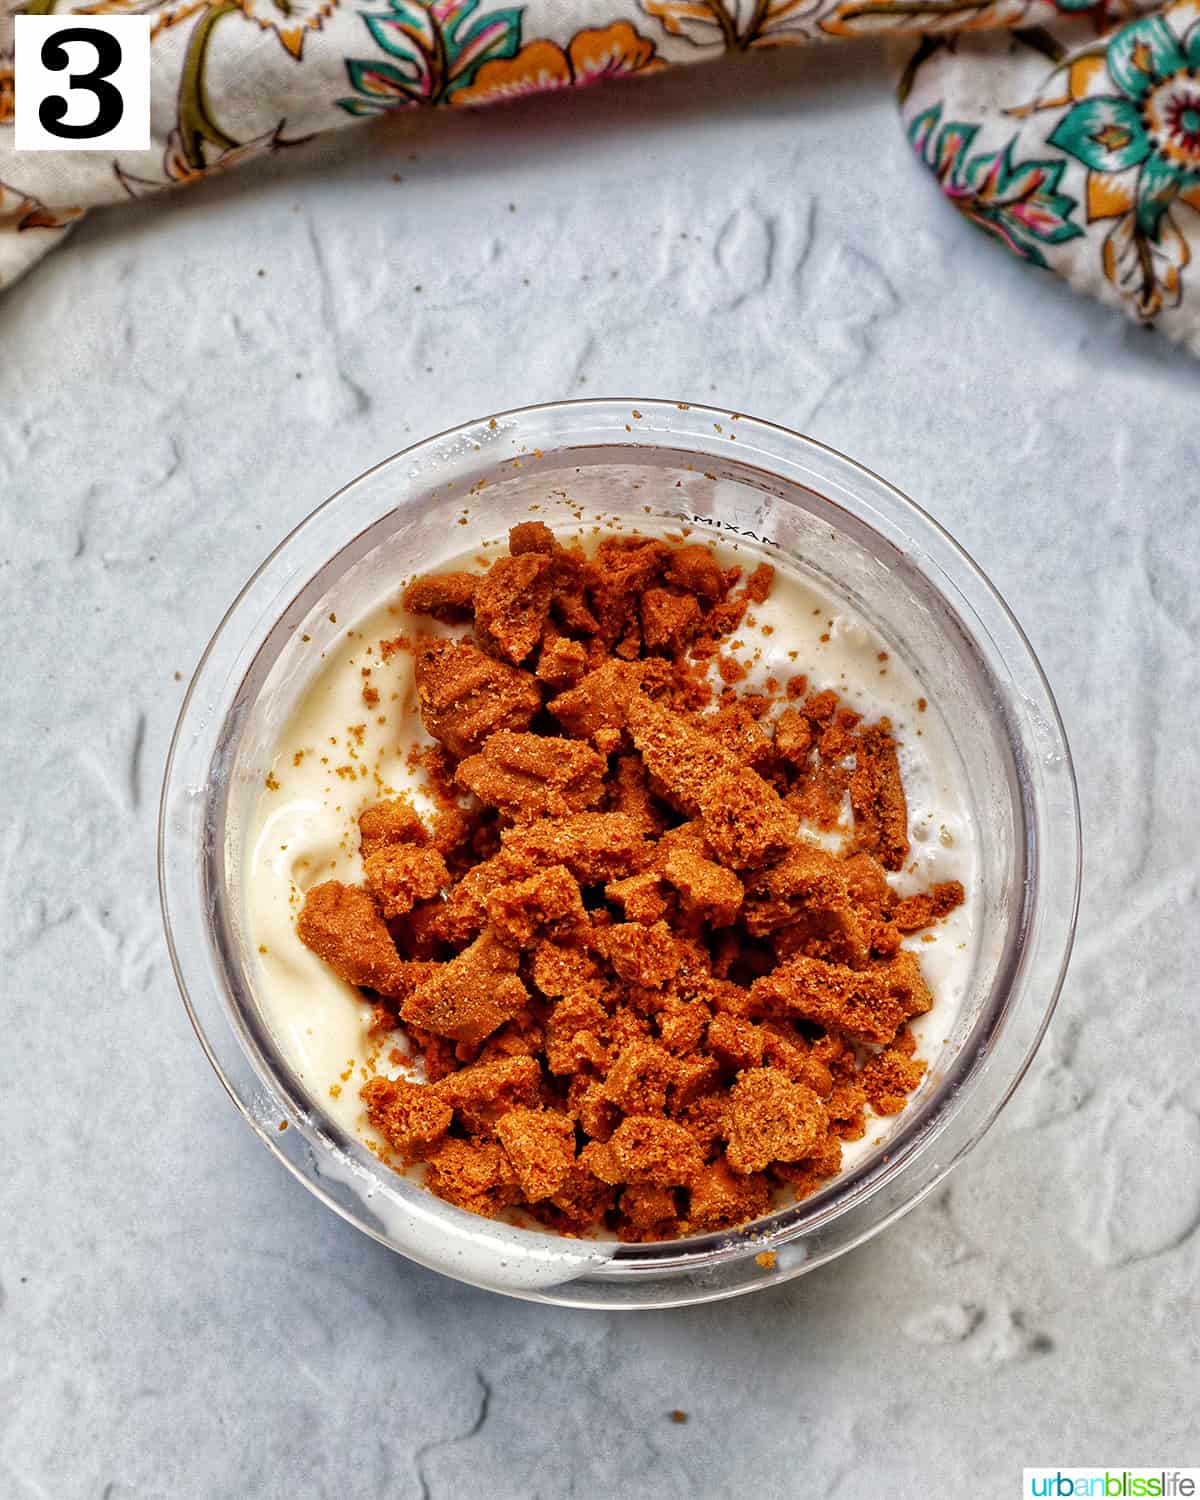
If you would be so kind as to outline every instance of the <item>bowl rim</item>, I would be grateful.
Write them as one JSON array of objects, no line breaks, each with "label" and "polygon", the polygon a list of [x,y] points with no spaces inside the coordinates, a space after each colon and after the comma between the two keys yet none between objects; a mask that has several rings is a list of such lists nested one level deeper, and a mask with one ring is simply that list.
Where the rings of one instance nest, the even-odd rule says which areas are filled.
[{"label": "bowl rim", "polygon": [[[453,427],[421,440],[376,463],[338,489],[294,526],[259,564],[228,607],[201,656],[184,697],[166,761],[160,801],[157,850],[161,908],[173,972],[192,1026],[223,1086],[262,1141],[307,1188],[347,1220],[398,1252],[421,1259],[363,1218],[313,1170],[311,1156],[295,1148],[296,1133],[266,1126],[266,1115],[279,1113],[278,1101],[249,1095],[245,1078],[234,1078],[225,1038],[212,1037],[194,993],[202,982],[177,936],[190,916],[173,857],[176,831],[171,822],[182,790],[194,798],[209,788],[180,788],[179,779],[197,732],[212,728],[207,719],[194,723],[203,697],[217,686],[211,679],[221,649],[260,589],[312,529],[318,528],[355,489],[405,463],[418,467],[417,460],[472,444],[484,464],[494,464],[497,456],[472,440],[500,429],[515,444],[543,422],[565,413],[593,435],[590,446],[643,448],[650,446],[725,458],[743,468],[763,458],[766,473],[777,478],[790,448],[825,467],[818,476],[835,489],[843,476],[867,488],[891,510],[882,519],[916,525],[944,556],[925,557],[942,575],[931,580],[940,596],[950,604],[974,644],[981,625],[1006,670],[1021,669],[1021,689],[1042,739],[1043,761],[1055,769],[1057,836],[1052,842],[1041,836],[1021,782],[1027,844],[1035,878],[1048,861],[1056,881],[1058,940],[1035,925],[1006,981],[1006,994],[1020,999],[1035,966],[1045,999],[998,1087],[993,1087],[986,1106],[918,1189],[794,1267],[718,1285],[680,1285],[677,1295],[657,1286],[651,1306],[679,1305],[730,1296],[798,1274],[867,1239],[919,1202],[984,1135],[1025,1074],[1053,1014],[1069,962],[1079,904],[1083,860],[1078,795],[1069,746],[1053,694],[1027,636],[998,591],[971,556],[931,514],[878,474],[820,441],[774,423],[698,403],[645,398],[590,398],[524,406]],[[604,1273],[516,1294],[573,1306],[620,1306],[595,1288],[598,1280],[610,1288],[678,1277],[680,1270],[734,1263],[814,1230],[822,1218],[836,1224],[853,1205],[830,1199],[823,1212],[780,1233],[760,1227],[743,1234],[706,1235],[659,1245],[620,1246]],[[279,586],[297,597],[314,574],[311,562],[306,576],[285,570]],[[864,521],[862,494],[855,494],[855,520],[886,536],[875,515]],[[341,554],[362,530],[343,536],[315,571]],[[256,645],[252,661],[289,609],[286,602]],[[883,1178],[898,1182],[910,1162],[907,1156]],[[326,1130],[312,1133],[322,1144],[345,1147]],[[566,442],[549,454],[579,451],[586,445]],[[725,423],[739,423],[737,433],[718,441]],[[543,452],[527,441],[517,451],[543,458]],[[883,1183],[876,1183],[856,1205],[864,1208]],[[418,495],[396,499],[393,510],[412,504]],[[738,442],[738,434],[756,437],[761,446]],[[952,563],[958,576],[947,577],[940,564]],[[1008,637],[1007,648],[996,643],[997,630]],[[1027,878],[1025,901],[1037,901]],[[202,921],[211,944],[210,911]],[[976,606],[982,606],[991,617],[981,621]],[[260,629],[265,615],[259,610],[253,623]],[[961,1117],[963,1100],[956,1102],[952,1114]],[[390,513],[381,510],[366,529]],[[825,1193],[807,1201],[818,1208]],[[274,1076],[276,1092],[288,1095]],[[917,1130],[916,1150],[924,1149]],[[418,494],[431,499],[426,485]]]}]

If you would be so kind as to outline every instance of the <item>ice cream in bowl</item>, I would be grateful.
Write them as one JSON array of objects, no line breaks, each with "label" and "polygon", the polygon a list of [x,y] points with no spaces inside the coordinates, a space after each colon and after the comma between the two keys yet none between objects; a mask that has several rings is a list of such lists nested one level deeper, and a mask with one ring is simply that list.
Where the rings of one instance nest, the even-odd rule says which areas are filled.
[{"label": "ice cream in bowl", "polygon": [[921,1199],[986,1129],[1023,1073],[1051,1014],[1069,951],[1078,887],[1078,818],[1069,755],[1051,695],[1019,626],[973,564],[933,521],[880,479],[808,439],[744,417],[681,402],[564,402],[488,418],[420,444],[358,479],[308,517],[248,583],[204,655],[182,712],[164,784],[159,863],[167,928],[180,987],[210,1059],[252,1126],[308,1187],[360,1228],[421,1263],[495,1291],[586,1306],[654,1306],[724,1297],[800,1273],[853,1246]]}]

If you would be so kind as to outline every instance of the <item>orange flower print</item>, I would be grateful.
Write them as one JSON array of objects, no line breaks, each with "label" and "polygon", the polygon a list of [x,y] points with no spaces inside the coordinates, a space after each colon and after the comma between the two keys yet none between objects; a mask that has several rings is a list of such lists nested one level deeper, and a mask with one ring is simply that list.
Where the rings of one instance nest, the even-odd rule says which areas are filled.
[{"label": "orange flower print", "polygon": [[641,8],[661,25],[666,32],[699,48],[722,48],[728,52],[740,52],[753,48],[789,45],[812,38],[814,15],[822,9],[822,0],[640,0]]},{"label": "orange flower print", "polygon": [[62,229],[83,215],[84,210],[80,207],[53,209],[18,189],[0,181],[0,233],[11,231],[21,232],[33,229]]},{"label": "orange flower print", "polygon": [[13,15],[10,9],[10,0],[0,0],[0,126],[12,123],[14,110],[14,64]]},{"label": "orange flower print", "polygon": [[151,39],[198,14],[202,17],[196,29],[204,36],[223,15],[236,11],[258,25],[260,30],[272,32],[286,51],[297,61],[302,60],[305,37],[310,32],[323,30],[323,23],[335,10],[340,0],[182,0],[160,8],[160,0],[100,0],[91,10],[102,12],[153,10]]},{"label": "orange flower print", "polygon": [[254,139],[221,152],[203,166],[195,166],[184,149],[181,133],[178,128],[172,131],[167,141],[162,163],[163,179],[142,178],[125,172],[119,164],[114,164],[115,175],[129,196],[135,198],[147,196],[170,186],[189,184],[204,178],[218,175],[252,158],[278,149],[284,123]]},{"label": "orange flower print", "polygon": [[654,42],[642,36],[627,21],[619,21],[602,30],[582,30],[573,37],[565,50],[550,40],[536,40],[525,45],[512,58],[490,60],[480,68],[472,84],[457,91],[451,99],[455,105],[477,106],[502,102],[527,95],[592,84],[604,79],[660,70],[667,65],[656,56]]},{"label": "orange flower print", "polygon": [[260,29],[273,32],[287,52],[297,59],[301,58],[306,32],[323,30],[323,22],[331,15],[338,0],[239,0],[239,7],[247,18],[257,23]]}]

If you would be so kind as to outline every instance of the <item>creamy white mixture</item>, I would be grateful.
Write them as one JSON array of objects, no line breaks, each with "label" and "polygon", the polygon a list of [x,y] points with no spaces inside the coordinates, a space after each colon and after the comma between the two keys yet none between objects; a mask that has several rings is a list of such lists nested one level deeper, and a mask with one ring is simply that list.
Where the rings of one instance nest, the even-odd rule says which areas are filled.
[{"label": "creamy white mixture", "polygon": [[[422,812],[435,810],[408,761],[413,748],[431,743],[420,722],[411,653],[400,649],[384,660],[379,643],[404,635],[464,633],[405,613],[398,602],[404,579],[393,597],[350,626],[315,668],[313,681],[282,730],[250,846],[247,888],[250,927],[261,965],[260,994],[268,1020],[287,1057],[321,1108],[364,1142],[375,1140],[358,1097],[367,1055],[381,1050],[368,1033],[372,1008],[299,941],[294,923],[308,888],[333,877],[353,884],[362,878],[356,818],[368,804],[403,791]],[[912,858],[905,870],[889,878],[903,896],[941,880],[959,879],[967,901],[929,933],[904,940],[918,954],[935,1003],[913,1026],[919,1052],[934,1072],[966,990],[973,957],[978,854],[961,765],[935,703],[925,705],[920,683],[890,647],[850,611],[781,568],[774,556],[745,544],[721,541],[715,547],[723,566],[741,565],[747,573],[762,559],[777,567],[769,599],[752,609],[736,635],[750,675],[738,688],[748,692],[804,672],[812,690],[834,688],[846,704],[870,718],[888,715],[896,735],[909,812]],[[892,1128],[894,1120],[873,1119],[863,1141],[845,1145],[844,1168],[863,1158]],[[376,1067],[389,1077],[406,1070],[386,1061],[394,1039],[385,1042]],[[438,567],[476,567],[477,549]],[[374,706],[364,701],[364,685],[379,695]]]}]

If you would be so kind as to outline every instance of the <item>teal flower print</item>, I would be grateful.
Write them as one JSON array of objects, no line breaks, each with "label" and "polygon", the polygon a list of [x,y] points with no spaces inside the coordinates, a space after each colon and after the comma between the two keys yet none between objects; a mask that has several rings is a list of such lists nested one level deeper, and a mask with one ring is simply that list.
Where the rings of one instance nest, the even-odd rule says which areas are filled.
[{"label": "teal flower print", "polygon": [[1186,14],[1190,23],[1196,11],[1176,5],[1161,14],[1136,20],[1115,31],[1093,67],[1077,70],[1083,86],[1051,134],[1048,142],[1081,162],[1088,171],[1088,220],[1117,219],[1104,245],[1104,269],[1110,280],[1137,301],[1139,313],[1147,318],[1179,300],[1182,290],[1181,273],[1189,258],[1187,244],[1170,213],[1177,200],[1200,208],[1200,21],[1178,36],[1169,22],[1174,14]]},{"label": "teal flower print", "polygon": [[999,239],[1016,255],[1044,269],[1048,265],[1041,246],[1057,244],[1080,236],[1084,231],[1070,219],[1078,203],[1057,189],[1066,164],[1063,160],[1013,160],[1015,140],[996,152],[970,154],[979,126],[953,122],[941,125],[942,103],[937,103],[916,117],[909,128],[910,141],[926,165],[934,172],[943,191],[965,217]]},{"label": "teal flower print", "polygon": [[364,14],[363,20],[384,58],[346,59],[347,75],[357,96],[336,101],[343,110],[357,116],[377,115],[403,108],[447,103],[456,92],[470,85],[484,62],[513,57],[520,47],[522,16],[520,7],[479,13],[480,0],[390,0],[390,9],[384,14]]}]

